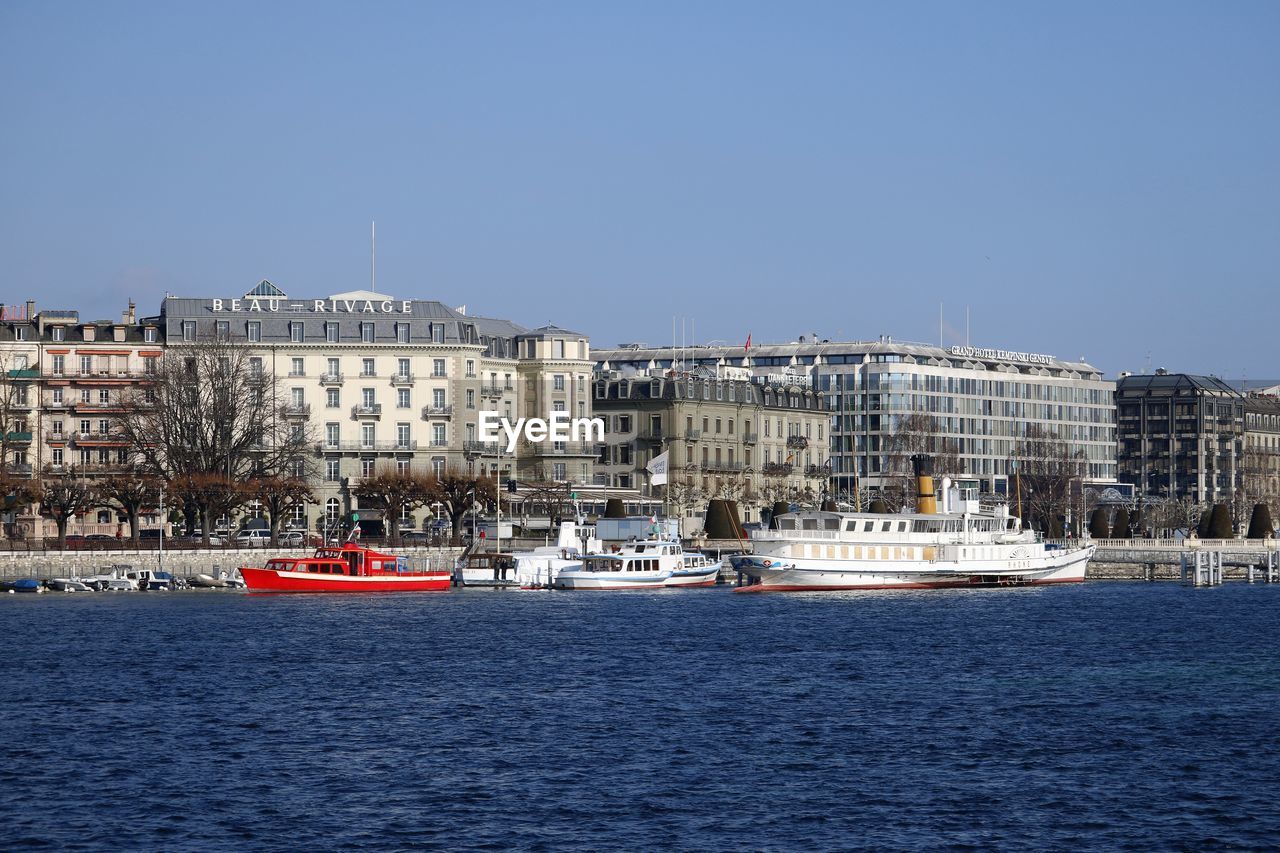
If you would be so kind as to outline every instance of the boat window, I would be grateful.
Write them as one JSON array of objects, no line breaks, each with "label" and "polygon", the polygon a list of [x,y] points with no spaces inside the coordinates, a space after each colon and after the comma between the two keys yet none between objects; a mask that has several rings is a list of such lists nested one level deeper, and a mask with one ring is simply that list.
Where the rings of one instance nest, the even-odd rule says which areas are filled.
[{"label": "boat window", "polygon": [[874,528],[874,522],[868,521],[864,523],[863,532],[872,532]]},{"label": "boat window", "polygon": [[889,532],[891,528],[892,522],[883,522],[881,528],[881,532]]},{"label": "boat window", "polygon": [[795,530],[795,519],[783,518],[778,520],[778,528],[782,530]]},{"label": "boat window", "polygon": [[899,523],[898,528],[898,532],[905,532],[907,528],[907,524],[905,521]]},{"label": "boat window", "polygon": [[833,517],[823,519],[823,528],[829,530],[838,530],[840,525],[840,519]]}]

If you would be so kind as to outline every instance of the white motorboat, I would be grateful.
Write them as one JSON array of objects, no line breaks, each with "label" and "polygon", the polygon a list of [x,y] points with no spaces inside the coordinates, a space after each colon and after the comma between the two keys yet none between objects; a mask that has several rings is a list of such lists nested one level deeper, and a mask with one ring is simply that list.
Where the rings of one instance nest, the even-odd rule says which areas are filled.
[{"label": "white motorboat", "polygon": [[610,553],[594,553],[584,556],[581,568],[563,569],[557,574],[554,586],[558,589],[588,589],[592,590],[651,589],[674,587],[707,587],[716,584],[720,565],[701,554],[684,552],[679,540],[650,539],[626,543]]},{"label": "white motorboat", "polygon": [[72,593],[77,592],[89,592],[93,591],[90,586],[78,579],[70,578],[53,578],[48,583],[48,587],[56,591]]},{"label": "white motorboat", "polygon": [[136,580],[129,577],[131,567],[126,565],[112,566],[108,571],[81,579],[93,589],[101,591],[135,591],[139,588]]},{"label": "white motorboat", "polygon": [[729,558],[734,568],[754,580],[738,591],[778,591],[1016,586],[1082,582],[1095,546],[1062,547],[1044,543],[1002,504],[991,511],[981,511],[975,489],[953,488],[946,477],[942,482],[942,513],[938,513],[928,457],[916,456],[918,496],[916,513],[888,514],[806,511],[779,515],[775,529],[752,532],[753,553]]},{"label": "white motorboat", "polygon": [[514,580],[523,589],[549,589],[554,587],[556,579],[560,572],[582,568],[583,554],[601,550],[601,543],[596,539],[594,527],[567,520],[561,524],[556,544],[538,547],[526,552],[519,552],[512,555],[514,566]]}]

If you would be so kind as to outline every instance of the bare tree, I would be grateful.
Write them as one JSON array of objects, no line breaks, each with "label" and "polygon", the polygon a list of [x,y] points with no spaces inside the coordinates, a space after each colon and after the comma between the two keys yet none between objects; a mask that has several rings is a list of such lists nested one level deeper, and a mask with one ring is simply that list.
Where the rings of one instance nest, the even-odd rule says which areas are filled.
[{"label": "bare tree", "polygon": [[306,481],[298,478],[275,475],[255,478],[249,482],[247,489],[248,494],[261,505],[268,515],[270,526],[270,544],[275,547],[279,542],[279,535],[283,520],[298,507],[315,502],[315,495]]},{"label": "bare tree", "polygon": [[455,543],[459,541],[463,522],[475,504],[493,505],[497,498],[497,483],[492,477],[472,475],[453,470],[445,470],[440,475],[430,475],[428,486],[429,502],[442,504],[451,521],[452,538]]},{"label": "bare tree", "polygon": [[382,511],[388,544],[399,544],[399,521],[404,510],[411,510],[425,506],[433,500],[433,480],[430,476],[414,471],[399,471],[388,466],[376,471],[372,476],[362,479],[352,492],[360,498],[362,507],[367,504]]},{"label": "bare tree", "polygon": [[253,477],[270,476],[303,477],[312,463],[314,442],[306,416],[287,407],[273,375],[263,370],[245,348],[219,339],[172,345],[158,361],[154,376],[131,394],[118,421],[121,433],[141,459],[144,470],[171,481],[184,476],[218,475],[227,483],[241,483]]},{"label": "bare tree", "polygon": [[2,354],[0,358],[0,475],[13,476],[30,476],[32,469],[27,454],[32,438],[28,417],[31,408],[33,391],[31,385],[32,371],[28,368],[25,358]]},{"label": "bare tree", "polygon": [[108,477],[97,478],[97,486],[100,499],[123,516],[129,525],[131,542],[136,546],[139,541],[139,519],[143,509],[157,504],[160,491],[160,481],[152,475],[131,470]]},{"label": "bare tree", "polygon": [[1084,453],[1077,451],[1073,452],[1068,443],[1037,424],[1031,424],[1014,449],[1015,481],[1021,491],[1014,499],[1023,503],[1023,519],[1030,519],[1037,528],[1050,534],[1060,533],[1060,519],[1065,516],[1070,500],[1072,481],[1083,476],[1085,469]]},{"label": "bare tree", "polygon": [[692,510],[703,502],[708,497],[700,483],[696,470],[672,470],[666,487],[668,504],[675,508],[678,517],[682,519],[688,517]]},{"label": "bare tree", "polygon": [[57,528],[58,546],[61,550],[65,548],[68,523],[72,517],[83,513],[97,505],[98,499],[92,483],[73,469],[69,469],[60,474],[50,473],[40,480],[38,496],[41,514],[53,520]]}]

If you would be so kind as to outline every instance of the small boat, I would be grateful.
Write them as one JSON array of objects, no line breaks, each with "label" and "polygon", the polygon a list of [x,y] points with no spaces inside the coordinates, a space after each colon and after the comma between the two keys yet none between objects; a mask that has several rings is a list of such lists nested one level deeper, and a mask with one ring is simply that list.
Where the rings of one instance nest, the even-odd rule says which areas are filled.
[{"label": "small boat", "polygon": [[515,555],[507,552],[480,552],[476,551],[464,556],[454,567],[454,584],[463,587],[517,588],[521,585],[516,578]]},{"label": "small boat", "polygon": [[32,578],[21,578],[12,582],[12,590],[19,593],[42,593],[46,591],[45,587],[39,580]]},{"label": "small boat", "polygon": [[269,559],[264,567],[241,567],[239,571],[248,590],[252,592],[400,592],[442,590],[450,586],[451,572],[443,570],[432,571],[427,560],[385,554],[348,542],[340,546],[320,547],[312,557],[286,557]]},{"label": "small boat", "polygon": [[94,590],[103,591],[135,591],[139,589],[138,582],[130,577],[132,566],[125,564],[111,566],[108,571],[81,579]]},{"label": "small boat", "polygon": [[163,591],[170,591],[176,588],[176,581],[171,573],[159,570],[144,569],[125,573],[127,578],[136,582],[138,590]]},{"label": "small boat", "polygon": [[583,554],[601,550],[601,544],[596,537],[594,527],[573,521],[565,521],[561,523],[556,544],[538,547],[526,552],[518,552],[513,555],[515,567],[515,582],[522,589],[549,589],[554,588],[556,578],[561,571],[582,569]]},{"label": "small boat", "polygon": [[75,592],[88,592],[93,591],[87,584],[77,579],[71,578],[53,578],[48,583],[48,587],[56,591],[72,593]]},{"label": "small boat", "polygon": [[712,587],[717,581],[720,564],[698,553],[686,554],[678,540],[651,539],[627,543],[613,553],[586,555],[581,568],[560,570],[553,585],[558,589],[648,589],[678,587]]},{"label": "small boat", "polygon": [[188,585],[193,588],[210,588],[217,589],[226,587],[226,583],[222,580],[211,575],[203,573],[198,573],[188,577]]}]

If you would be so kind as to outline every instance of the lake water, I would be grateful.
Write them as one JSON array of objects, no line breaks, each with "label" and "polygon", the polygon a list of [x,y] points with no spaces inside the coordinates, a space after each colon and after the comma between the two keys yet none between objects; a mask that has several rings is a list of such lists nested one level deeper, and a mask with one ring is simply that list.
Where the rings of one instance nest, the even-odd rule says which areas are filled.
[{"label": "lake water", "polygon": [[0,603],[3,744],[0,749],[0,847],[55,846],[107,849],[687,848],[982,847],[1149,849],[1280,846],[1276,712],[1280,707],[1279,584],[1193,589],[1172,584],[1094,583],[1076,586],[993,590],[744,595],[726,589],[609,593],[456,591],[398,596],[264,596],[219,592],[4,596]]}]

